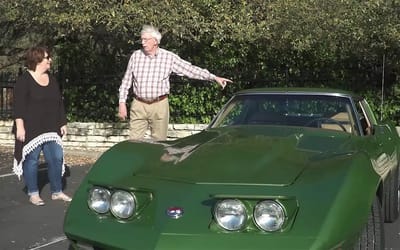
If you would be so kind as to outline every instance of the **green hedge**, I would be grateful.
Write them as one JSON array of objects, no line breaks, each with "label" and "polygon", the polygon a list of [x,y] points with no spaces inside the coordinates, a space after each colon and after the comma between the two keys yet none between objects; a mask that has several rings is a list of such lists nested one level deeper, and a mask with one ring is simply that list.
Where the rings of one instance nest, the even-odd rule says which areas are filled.
[{"label": "green hedge", "polygon": [[[221,107],[227,102],[234,92],[244,89],[256,87],[282,87],[286,86],[301,87],[329,87],[333,88],[338,87],[345,89],[343,86],[353,86],[349,84],[346,85],[338,81],[336,82],[316,81],[307,83],[303,80],[267,81],[255,81],[249,82],[241,81],[237,81],[222,90],[217,83],[199,81],[177,78],[171,78],[171,91],[169,99],[170,105],[170,119],[171,123],[209,123]],[[118,90],[120,83],[120,79],[115,78],[106,80],[94,80],[90,82],[81,81],[63,85],[63,90],[67,114],[70,121],[91,122],[116,122],[120,120],[117,115],[118,109]],[[346,88],[366,97],[375,111],[379,119],[388,119],[398,124],[398,116],[400,109],[400,101],[394,90],[389,92],[391,95],[384,96],[384,102],[381,101],[381,95],[377,95],[378,91],[369,89],[363,92]],[[132,93],[128,101],[128,106],[132,99]]]}]

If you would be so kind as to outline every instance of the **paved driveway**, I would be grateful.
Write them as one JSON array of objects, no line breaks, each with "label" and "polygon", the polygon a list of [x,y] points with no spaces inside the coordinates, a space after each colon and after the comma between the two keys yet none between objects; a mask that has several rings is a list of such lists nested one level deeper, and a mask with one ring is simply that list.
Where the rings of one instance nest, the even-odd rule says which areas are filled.
[{"label": "paved driveway", "polygon": [[[46,177],[46,169],[40,170],[41,183],[44,184],[41,193],[46,205],[41,207],[37,207],[32,205],[28,202],[28,198],[24,192],[24,184],[9,172],[11,169],[10,164],[12,158],[9,151],[5,152],[0,148],[0,250],[26,250],[64,250],[68,249],[68,242],[63,232],[63,220],[68,204],[61,201],[51,201],[49,187]],[[91,164],[98,155],[93,155],[93,152],[75,152],[73,153],[66,151],[66,158],[67,166],[70,161],[70,170],[65,179],[66,183],[65,190],[67,194],[72,195],[78,187],[82,179],[90,168]],[[385,224],[387,250],[400,250],[400,219],[395,223],[389,224]],[[46,167],[43,163],[42,167]]]},{"label": "paved driveway", "polygon": [[[68,249],[68,243],[62,230],[64,215],[69,204],[61,201],[51,201],[50,195],[49,185],[45,184],[40,194],[47,204],[41,207],[34,206],[29,203],[27,196],[24,191],[24,184],[14,176],[4,176],[4,171],[1,171],[0,180],[0,249],[5,250],[28,249]],[[66,177],[67,184],[65,192],[72,195],[85,175],[90,166],[81,166],[79,167],[72,167],[70,171],[70,176]],[[46,171],[42,170],[39,175],[44,176]]]},{"label": "paved driveway", "polygon": [[[50,193],[45,164],[41,164],[39,172],[39,182],[41,187],[41,195],[47,205],[39,207],[31,205],[25,192],[25,186],[22,180],[20,182],[17,177],[11,173],[12,162],[12,149],[8,148],[0,147],[0,250],[22,250],[26,249],[57,250],[64,250],[68,249],[69,244],[63,232],[63,220],[65,212],[68,207],[68,203],[61,201],[52,201],[50,198]],[[96,160],[100,152],[74,151],[67,151],[65,153],[67,169],[64,181],[66,193],[72,196],[82,180],[90,168],[91,164]]]}]

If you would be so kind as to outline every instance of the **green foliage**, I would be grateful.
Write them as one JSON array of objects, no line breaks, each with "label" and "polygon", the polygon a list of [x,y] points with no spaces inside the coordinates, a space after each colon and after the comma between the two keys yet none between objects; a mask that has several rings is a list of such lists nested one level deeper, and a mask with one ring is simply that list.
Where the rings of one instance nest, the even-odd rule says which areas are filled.
[{"label": "green foliage", "polygon": [[93,121],[97,122],[112,121],[117,121],[118,104],[118,100],[117,96],[118,86],[114,80],[109,82],[104,82],[93,84],[90,82],[82,82],[79,84],[74,83],[70,85],[66,84],[64,86],[64,98],[67,111],[68,121],[74,121],[89,122]]},{"label": "green foliage", "polygon": [[382,96],[382,93],[377,93],[381,95],[379,96],[378,97],[376,92],[367,91],[365,94],[367,100],[368,100],[371,107],[374,111],[377,116],[376,118],[379,120],[390,120],[396,123],[396,124],[400,124],[400,96],[398,95],[386,96]]},{"label": "green foliage", "polygon": [[209,123],[213,117],[227,100],[227,93],[220,89],[219,84],[211,83],[215,85],[210,87],[210,83],[194,82],[181,81],[179,82],[173,82],[173,88],[169,99],[171,116],[171,121],[175,123]]},{"label": "green foliage", "polygon": [[[139,48],[139,32],[143,24],[148,23],[158,26],[163,34],[161,46],[175,52],[183,58],[218,75],[232,78],[235,82],[222,91],[216,84],[192,81],[172,83],[170,100],[171,108],[171,122],[208,122],[225,101],[237,90],[253,87],[280,86],[336,87],[362,94],[369,90],[371,100],[379,107],[382,75],[385,70],[385,99],[382,113],[384,117],[396,116],[400,106],[397,92],[392,90],[398,88],[400,71],[400,26],[399,17],[400,1],[371,0],[361,1],[348,0],[334,1],[302,0],[152,0],[101,0],[97,1],[81,0],[50,0],[46,1],[32,0],[2,0],[0,4],[0,31],[3,35],[0,44],[0,70],[5,71],[15,70],[21,67],[25,49],[33,44],[47,44],[54,49],[54,71],[64,85],[68,113],[71,120],[116,120],[116,110],[118,103],[118,87],[132,51]],[[109,76],[113,76],[110,84],[101,81]]]}]

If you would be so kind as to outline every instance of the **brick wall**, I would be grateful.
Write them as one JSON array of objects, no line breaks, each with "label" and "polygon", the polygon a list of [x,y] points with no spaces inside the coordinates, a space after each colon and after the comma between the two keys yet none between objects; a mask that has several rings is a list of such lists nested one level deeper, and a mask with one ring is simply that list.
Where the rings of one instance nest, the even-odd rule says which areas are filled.
[{"label": "brick wall", "polygon": [[[128,123],[87,123],[73,122],[68,124],[68,135],[63,139],[65,148],[87,150],[87,149],[100,151],[108,148],[121,141],[128,139]],[[207,124],[170,124],[168,131],[168,140],[172,140],[197,133],[206,128]],[[0,145],[14,147],[14,136],[11,132],[13,122],[11,120],[7,121],[0,121]]]}]

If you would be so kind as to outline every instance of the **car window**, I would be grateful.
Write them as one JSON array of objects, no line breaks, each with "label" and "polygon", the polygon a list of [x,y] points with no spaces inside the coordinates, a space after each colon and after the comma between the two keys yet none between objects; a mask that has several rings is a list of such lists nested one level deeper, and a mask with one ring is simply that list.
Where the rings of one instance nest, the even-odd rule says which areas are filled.
[{"label": "car window", "polygon": [[288,95],[282,94],[255,94],[251,95],[240,95],[233,98],[225,107],[215,120],[211,127],[216,127],[240,125],[275,125],[294,126],[313,127],[325,129],[337,130],[350,133],[354,130],[354,121],[351,103],[349,98],[340,96],[292,94]]},{"label": "car window", "polygon": [[243,124],[243,120],[245,116],[248,112],[249,104],[244,103],[248,100],[241,98],[235,98],[229,102],[218,116],[214,123],[215,124],[217,124],[214,126],[222,127],[232,125],[236,125]]}]

